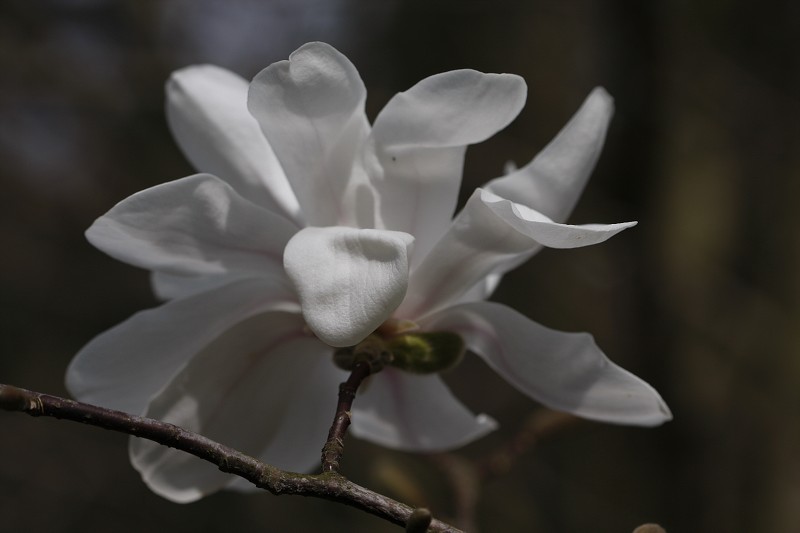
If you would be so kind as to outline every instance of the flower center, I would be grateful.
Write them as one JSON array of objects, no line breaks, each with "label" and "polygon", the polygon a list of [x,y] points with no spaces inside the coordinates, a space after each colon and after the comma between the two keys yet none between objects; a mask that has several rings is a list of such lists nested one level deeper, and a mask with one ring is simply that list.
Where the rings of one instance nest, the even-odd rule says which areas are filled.
[{"label": "flower center", "polygon": [[334,363],[342,369],[351,370],[357,361],[366,361],[374,367],[372,371],[377,371],[387,365],[409,372],[419,374],[437,373],[455,367],[461,360],[465,352],[465,344],[462,338],[456,333],[444,331],[428,332],[421,332],[417,324],[409,320],[389,319],[359,344],[355,346],[337,349],[334,354]]}]

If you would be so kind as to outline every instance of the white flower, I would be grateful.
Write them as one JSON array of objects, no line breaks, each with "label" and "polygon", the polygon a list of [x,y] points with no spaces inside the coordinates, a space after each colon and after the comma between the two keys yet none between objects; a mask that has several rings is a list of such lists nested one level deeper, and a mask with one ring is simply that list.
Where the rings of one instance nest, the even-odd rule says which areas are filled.
[{"label": "white flower", "polygon": [[[538,325],[506,306],[485,301],[504,274],[544,247],[572,248],[601,242],[635,223],[604,225],[564,225],[598,157],[612,112],[612,100],[603,89],[596,89],[557,137],[529,164],[478,189],[453,220],[466,146],[486,139],[504,127],[520,112],[527,90],[519,76],[462,70],[432,76],[391,99],[370,128],[364,109],[366,91],[355,68],[341,53],[322,43],[310,43],[258,74],[250,85],[233,73],[207,65],[177,71],[167,85],[167,114],[174,136],[190,161],[204,172],[142,191],[116,205],[86,232],[91,243],[115,258],[152,271],[154,289],[167,303],[136,315],[91,341],[73,360],[66,379],[71,393],[82,400],[175,423],[287,469],[303,472],[315,467],[332,417],[338,385],[347,375],[332,363],[333,348],[355,345],[378,328],[418,327],[418,331],[457,332],[469,348],[516,388],[543,404],[587,418],[625,424],[657,425],[672,416],[654,388],[609,361],[587,334],[561,333]],[[416,374],[388,366],[355,401],[351,431],[357,436],[395,449],[429,451],[455,448],[481,437],[497,426],[489,416],[473,414],[454,398],[436,373]],[[245,488],[242,482],[189,455],[139,439],[131,439],[131,460],[152,490],[174,501],[191,501],[222,488]]]}]

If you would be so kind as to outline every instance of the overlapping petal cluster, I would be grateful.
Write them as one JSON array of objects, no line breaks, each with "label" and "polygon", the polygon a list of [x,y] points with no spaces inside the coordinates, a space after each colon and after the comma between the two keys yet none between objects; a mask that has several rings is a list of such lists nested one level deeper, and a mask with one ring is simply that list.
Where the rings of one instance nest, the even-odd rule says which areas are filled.
[{"label": "overlapping petal cluster", "polygon": [[[520,76],[460,70],[432,76],[392,98],[370,126],[364,111],[366,91],[356,69],[343,55],[325,43],[310,43],[259,73],[250,84],[233,73],[211,66],[192,66],[174,73],[167,86],[167,117],[179,146],[201,173],[141,191],[116,205],[87,231],[88,240],[109,255],[152,272],[153,287],[165,304],[139,313],[91,341],[72,361],[66,380],[72,394],[82,400],[175,423],[287,469],[305,472],[315,467],[330,421],[338,384],[347,374],[332,363],[334,348],[354,345],[386,324],[412,324],[420,331],[445,331],[459,334],[469,348],[517,389],[546,405],[590,419],[653,426],[671,418],[669,411],[653,387],[612,363],[586,334],[563,333],[540,326],[506,306],[486,301],[503,275],[544,247],[572,248],[601,242],[635,223],[575,225],[564,224],[597,160],[613,110],[612,98],[598,87],[554,140],[528,164],[477,189],[459,214],[454,215],[466,147],[492,136],[515,118],[525,102],[526,87]],[[475,415],[454,397],[437,374],[413,374],[390,366],[376,375],[354,404],[352,430],[356,436],[396,449],[430,451],[454,448],[478,438],[497,427],[489,415]],[[176,501],[191,501],[221,488],[245,488],[240,482],[193,457],[138,439],[131,439],[131,460],[153,491]]]}]

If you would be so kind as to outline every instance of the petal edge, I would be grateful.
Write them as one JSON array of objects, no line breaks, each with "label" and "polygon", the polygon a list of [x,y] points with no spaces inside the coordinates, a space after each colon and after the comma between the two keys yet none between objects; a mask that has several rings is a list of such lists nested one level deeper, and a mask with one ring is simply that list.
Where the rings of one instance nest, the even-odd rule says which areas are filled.
[{"label": "petal edge", "polygon": [[[549,407],[589,419],[613,423],[647,426],[659,425],[671,419],[672,415],[662,398],[652,386],[610,361],[596,345],[591,335],[584,333],[564,333],[541,326],[508,307],[493,302],[474,302],[450,308],[425,321],[423,326],[428,329],[455,331],[463,336],[470,350],[476,353],[492,368],[518,390]],[[539,353],[530,353],[533,348]]]}]

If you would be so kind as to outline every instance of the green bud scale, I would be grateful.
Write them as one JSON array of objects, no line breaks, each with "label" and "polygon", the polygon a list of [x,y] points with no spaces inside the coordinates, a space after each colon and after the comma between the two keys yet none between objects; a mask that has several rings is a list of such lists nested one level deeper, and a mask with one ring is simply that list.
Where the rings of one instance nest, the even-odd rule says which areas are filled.
[{"label": "green bud scale", "polygon": [[357,361],[366,361],[376,367],[374,371],[378,370],[385,364],[416,374],[429,374],[444,371],[454,367],[461,361],[465,352],[465,343],[459,335],[451,332],[409,332],[391,336],[384,336],[375,332],[356,346],[337,349],[333,358],[335,365],[345,370],[351,370]]},{"label": "green bud scale", "polygon": [[465,352],[465,343],[459,335],[451,332],[416,332],[399,335],[388,340],[387,347],[392,355],[390,365],[412,373],[425,374],[440,372],[455,367],[461,360]]}]

